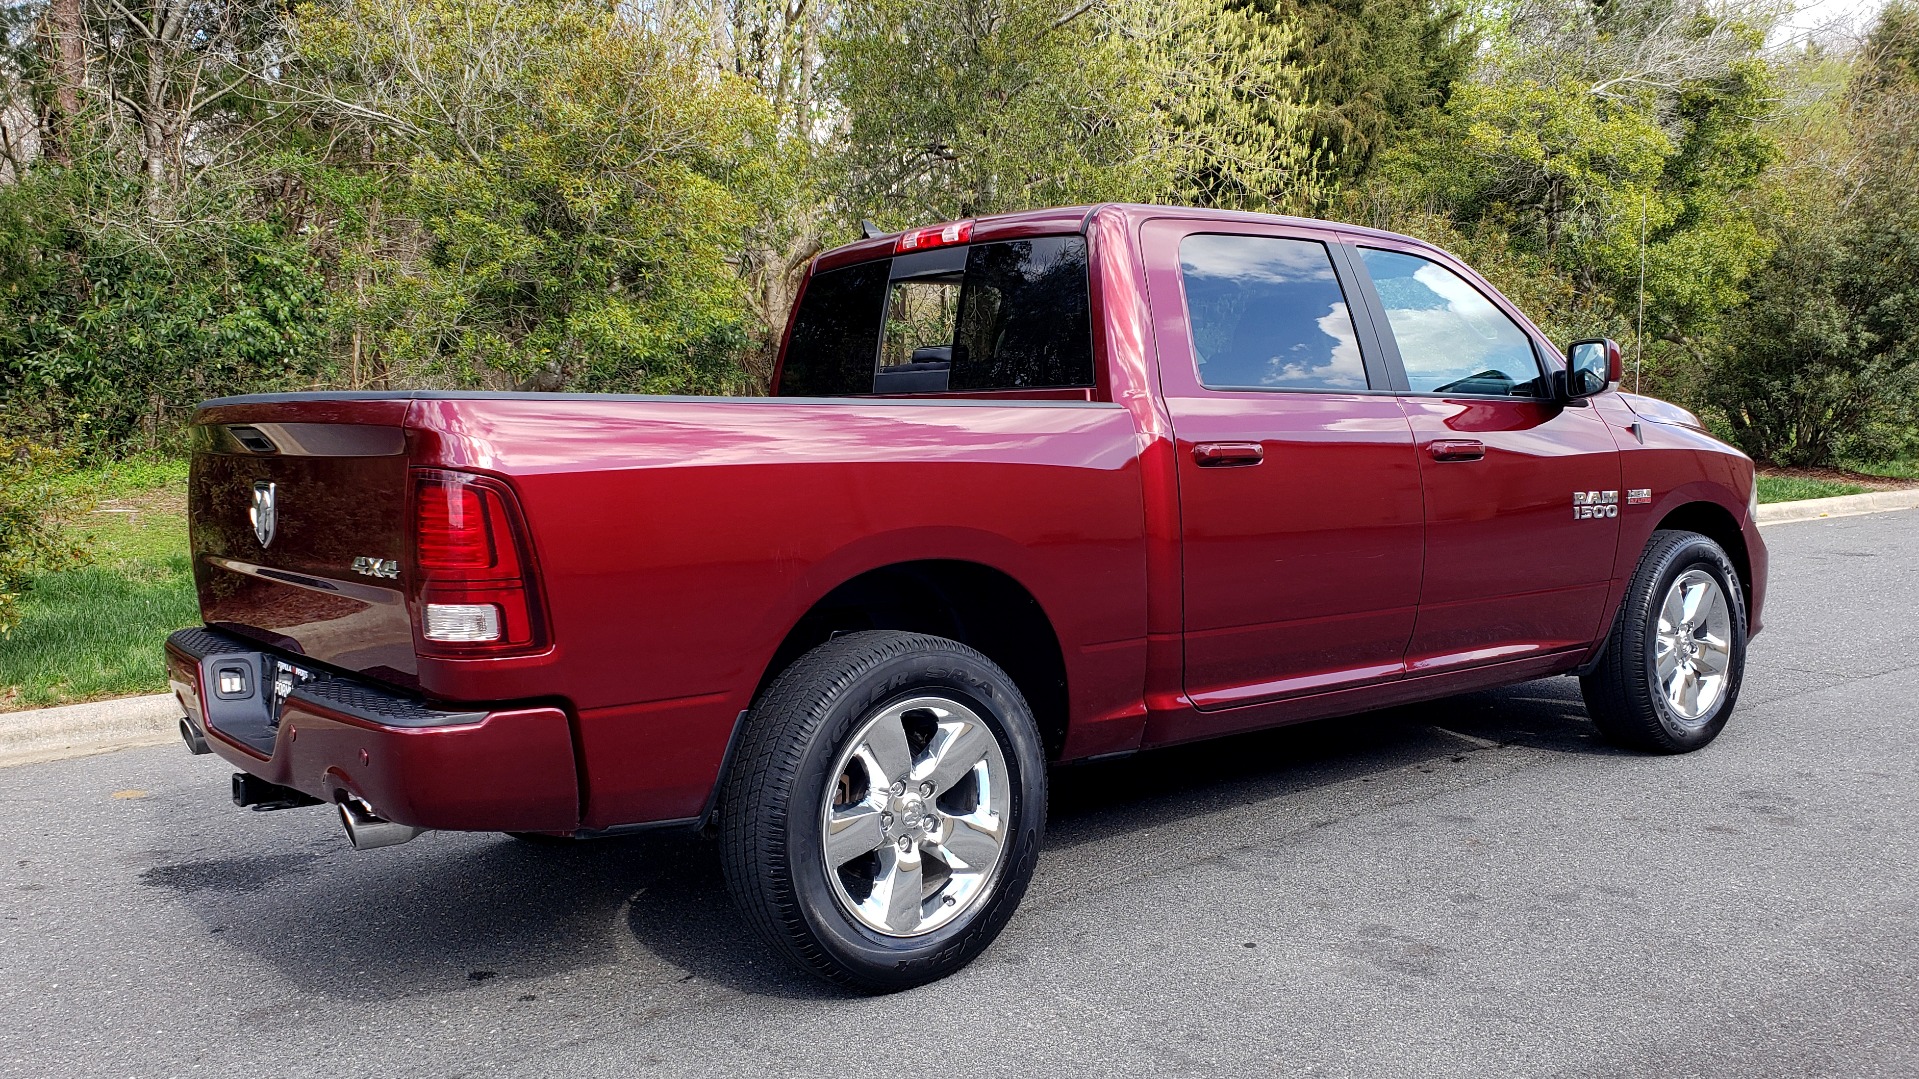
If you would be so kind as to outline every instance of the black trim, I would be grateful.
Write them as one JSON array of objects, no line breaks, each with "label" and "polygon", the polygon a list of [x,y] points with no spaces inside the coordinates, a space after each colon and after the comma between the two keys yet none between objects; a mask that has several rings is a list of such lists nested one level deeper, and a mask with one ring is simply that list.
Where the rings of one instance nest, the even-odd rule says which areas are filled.
[{"label": "black trim", "polygon": [[246,772],[235,772],[232,777],[232,798],[237,807],[263,812],[322,805],[322,801],[296,789],[275,784]]},{"label": "black trim", "polygon": [[[880,397],[871,395],[819,397],[731,397],[723,396],[513,392],[509,391],[454,391],[426,390],[381,392],[323,391],[300,393],[242,395],[205,400],[197,406],[201,410],[236,406],[335,401],[437,400],[458,401],[596,401],[619,402],[713,402],[767,406],[799,404],[869,404],[877,401],[900,405],[997,406],[1122,408],[1118,403],[1099,401],[1010,399]],[[1086,389],[1092,387],[1058,387],[1062,389]],[[1010,390],[968,392],[1017,392]]]},{"label": "black trim", "polygon": [[584,840],[616,838],[638,834],[675,830],[696,831],[702,824],[702,817],[689,817],[611,826],[603,829],[578,829],[569,834],[572,838]]},{"label": "black trim", "polygon": [[[202,707],[208,711],[208,725],[216,731],[270,755],[277,739],[279,715],[269,702],[274,681],[270,660],[281,660],[310,672],[313,677],[291,689],[286,701],[299,700],[337,714],[375,726],[405,729],[420,729],[474,724],[483,720],[493,709],[472,707],[438,708],[361,680],[315,668],[310,660],[296,654],[284,655],[263,648],[258,642],[217,630],[195,627],[177,631],[168,637],[168,644],[200,665],[203,690]],[[245,669],[249,684],[244,695],[228,700],[216,695],[217,670],[224,663]]]},{"label": "black trim", "polygon": [[[1370,273],[1358,253],[1358,244],[1343,242],[1339,245],[1344,251],[1348,266],[1355,281],[1361,305],[1364,309],[1367,325],[1373,332],[1378,360],[1385,369],[1386,383],[1394,394],[1403,394],[1409,391],[1410,383],[1405,373],[1403,361],[1389,323],[1385,317],[1383,304]],[[1372,361],[1368,360],[1368,367],[1370,372]]]},{"label": "black trim", "polygon": [[700,814],[696,819],[698,828],[703,830],[713,825],[719,811],[719,796],[734,758],[742,733],[745,728],[749,710],[741,710],[737,716],[724,751],[716,779]]},{"label": "black trim", "polygon": [[347,678],[335,676],[318,678],[295,687],[288,696],[288,703],[300,701],[371,724],[386,727],[415,729],[478,724],[490,713],[486,710],[444,710],[431,707],[414,700]]},{"label": "black trim", "polygon": [[897,254],[892,258],[889,273],[889,283],[947,274],[963,274],[967,263],[971,244],[956,244],[948,246]]},{"label": "black trim", "polygon": [[1353,245],[1342,241],[1327,245],[1332,253],[1336,276],[1347,299],[1351,320],[1359,337],[1362,360],[1370,387],[1376,392],[1396,394],[1405,390],[1407,385],[1395,343],[1391,338],[1390,329],[1380,329],[1384,323],[1379,299],[1370,276],[1361,264]]},{"label": "black trim", "polygon": [[1138,748],[1132,748],[1103,753],[1085,757],[1071,759],[1057,762],[1058,767],[1074,767],[1091,765],[1122,760],[1136,756],[1142,751]]},{"label": "black trim", "polygon": [[1607,656],[1612,628],[1618,617],[1618,612],[1616,608],[1612,617],[1605,626],[1598,649],[1590,659],[1567,673],[1571,676],[1582,678],[1593,673]]},{"label": "black trim", "polygon": [[252,423],[195,425],[190,433],[194,452],[246,457],[253,456],[372,457],[403,455],[405,451],[405,433],[402,427],[372,424],[256,421]]}]

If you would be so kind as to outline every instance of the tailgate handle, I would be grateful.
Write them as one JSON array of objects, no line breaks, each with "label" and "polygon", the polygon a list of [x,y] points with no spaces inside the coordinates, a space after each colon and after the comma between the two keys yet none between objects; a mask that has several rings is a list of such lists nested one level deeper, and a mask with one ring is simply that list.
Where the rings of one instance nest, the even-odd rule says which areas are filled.
[{"label": "tailgate handle", "polygon": [[1209,442],[1195,444],[1193,448],[1194,455],[1200,467],[1228,467],[1258,465],[1263,459],[1263,448],[1257,442]]},{"label": "tailgate handle", "polygon": [[1485,447],[1481,441],[1470,439],[1449,439],[1433,441],[1428,448],[1430,454],[1436,461],[1474,461],[1483,459],[1485,455]]}]

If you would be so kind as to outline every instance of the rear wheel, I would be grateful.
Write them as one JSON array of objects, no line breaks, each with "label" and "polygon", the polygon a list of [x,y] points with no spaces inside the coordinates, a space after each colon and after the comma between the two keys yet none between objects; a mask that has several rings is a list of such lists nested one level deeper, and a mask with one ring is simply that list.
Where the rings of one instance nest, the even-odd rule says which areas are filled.
[{"label": "rear wheel", "polygon": [[1640,562],[1597,667],[1581,679],[1582,691],[1594,722],[1609,739],[1621,745],[1652,752],[1679,753],[1701,748],[1716,738],[1733,709],[1743,678],[1747,630],[1745,606],[1736,571],[1722,549],[1707,537],[1687,532],[1657,531]]},{"label": "rear wheel", "polygon": [[780,675],[753,708],[722,796],[721,837],[728,886],[747,918],[775,948],[809,972],[861,991],[891,991],[936,980],[960,968],[990,944],[1018,904],[1032,873],[1043,833],[1046,801],[1045,762],[1035,723],[1018,688],[990,659],[955,641],[883,630],[841,636],[807,653]]}]

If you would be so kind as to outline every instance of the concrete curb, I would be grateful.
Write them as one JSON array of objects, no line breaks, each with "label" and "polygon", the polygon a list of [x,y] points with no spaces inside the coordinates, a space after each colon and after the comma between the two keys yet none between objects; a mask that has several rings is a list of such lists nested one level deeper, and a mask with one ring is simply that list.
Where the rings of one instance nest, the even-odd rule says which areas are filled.
[{"label": "concrete curb", "polygon": [[84,756],[137,746],[180,742],[178,724],[182,708],[170,693],[0,714],[0,767]]},{"label": "concrete curb", "polygon": [[1834,497],[1765,504],[1758,507],[1758,523],[1763,526],[1790,522],[1919,508],[1919,488],[1905,490],[1885,491]]}]

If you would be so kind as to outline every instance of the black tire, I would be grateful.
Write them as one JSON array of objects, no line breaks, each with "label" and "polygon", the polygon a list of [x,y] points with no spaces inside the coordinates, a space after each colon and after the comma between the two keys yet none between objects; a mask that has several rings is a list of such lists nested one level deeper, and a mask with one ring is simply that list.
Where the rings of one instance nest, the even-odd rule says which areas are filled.
[{"label": "black tire", "polygon": [[[1655,532],[1641,558],[1596,668],[1581,677],[1581,689],[1591,717],[1603,735],[1620,746],[1655,753],[1685,753],[1704,747],[1719,735],[1734,707],[1742,684],[1747,642],[1746,610],[1737,572],[1723,550],[1711,539],[1691,532],[1664,530]],[[1730,613],[1730,654],[1725,671],[1725,682],[1714,703],[1690,719],[1674,709],[1661,689],[1655,645],[1660,608],[1676,580],[1693,570],[1703,571],[1717,582]]]},{"label": "black tire", "polygon": [[[720,809],[722,863],[729,890],[749,923],[771,946],[802,969],[860,992],[891,992],[935,981],[965,966],[994,940],[1023,898],[1042,843],[1047,805],[1046,760],[1031,710],[1012,680],[983,654],[952,640],[905,632],[873,631],[842,635],[809,651],[779,675],[752,707],[723,788]],[[949,921],[921,936],[890,936],[873,930],[848,913],[827,874],[821,815],[836,766],[852,738],[883,710],[920,694],[946,697],[971,709],[994,735],[1010,776],[1010,811],[1000,855],[980,892]]]}]

